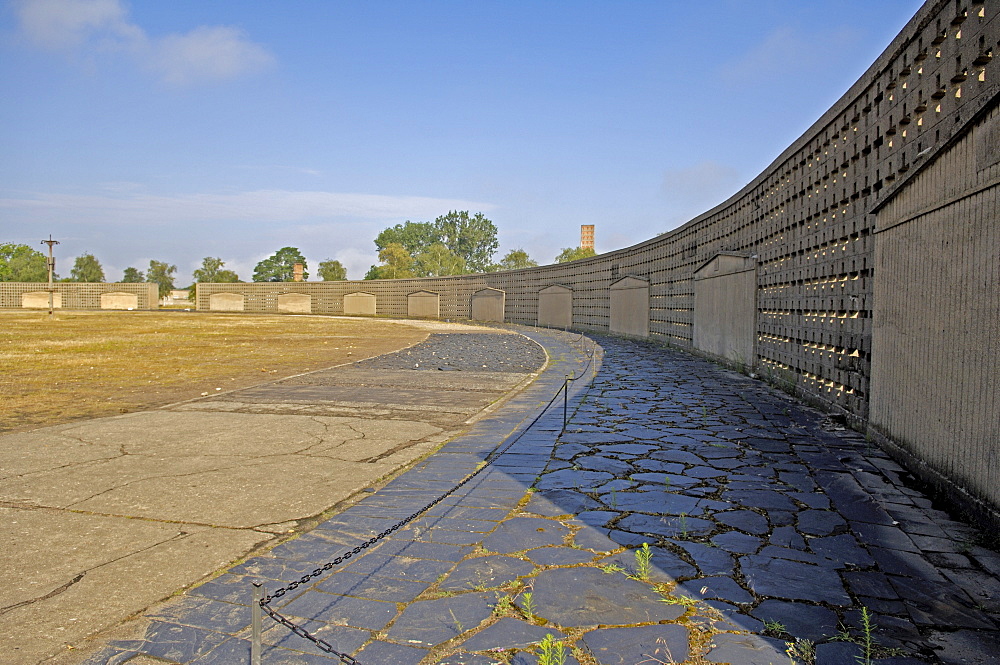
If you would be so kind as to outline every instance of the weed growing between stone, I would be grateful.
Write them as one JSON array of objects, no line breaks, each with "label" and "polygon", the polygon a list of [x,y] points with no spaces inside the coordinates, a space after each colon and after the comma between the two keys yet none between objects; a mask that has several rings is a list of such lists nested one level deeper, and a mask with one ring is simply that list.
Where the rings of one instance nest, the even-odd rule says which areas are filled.
[{"label": "weed growing between stone", "polygon": [[465,632],[464,626],[461,621],[457,618],[452,610],[448,610],[452,618],[454,626],[456,627],[458,635]]},{"label": "weed growing between stone", "polygon": [[764,620],[764,634],[771,637],[782,637],[786,635],[786,628],[784,624],[776,620]]},{"label": "weed growing between stone", "polygon": [[656,641],[657,647],[654,652],[645,659],[636,665],[673,665],[676,663],[665,640],[659,637]]},{"label": "weed growing between stone", "polygon": [[872,617],[867,607],[863,606],[861,610],[862,635],[861,640],[861,644],[863,651],[864,665],[871,665],[874,643],[872,635],[875,625]]},{"label": "weed growing between stone", "polygon": [[499,617],[512,616],[516,614],[516,606],[510,596],[497,594],[497,601],[493,608],[493,615]]},{"label": "weed growing between stone", "polygon": [[652,553],[649,544],[644,542],[641,548],[635,551],[634,555],[636,562],[636,572],[633,578],[642,581],[648,581],[652,568],[651,561]]},{"label": "weed growing between stone", "polygon": [[539,644],[538,665],[565,665],[567,654],[566,648],[562,642],[554,639],[553,635],[549,632]]},{"label": "weed growing between stone", "polygon": [[534,617],[534,612],[533,594],[529,592],[524,592],[522,595],[522,608],[526,616],[530,620]]},{"label": "weed growing between stone", "polygon": [[874,659],[904,655],[902,649],[882,646],[875,641],[874,636],[877,627],[873,613],[865,606],[861,607],[861,618],[860,635],[855,635],[846,627],[842,626],[838,634],[830,638],[833,641],[843,641],[858,644],[863,652],[857,657],[859,665],[872,665]]},{"label": "weed growing between stone", "polygon": [[682,540],[688,540],[688,534],[687,513],[681,512],[679,518],[679,528],[680,532],[678,537]]},{"label": "weed growing between stone", "polygon": [[798,638],[793,642],[786,642],[786,653],[789,657],[790,665],[814,665],[816,656],[815,651],[815,643],[809,639]]}]

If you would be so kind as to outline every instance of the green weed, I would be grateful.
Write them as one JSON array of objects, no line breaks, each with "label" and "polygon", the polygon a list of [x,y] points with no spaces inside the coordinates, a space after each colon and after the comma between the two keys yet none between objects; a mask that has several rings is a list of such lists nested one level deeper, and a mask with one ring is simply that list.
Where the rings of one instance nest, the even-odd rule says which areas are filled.
[{"label": "green weed", "polygon": [[453,611],[449,609],[449,611],[458,634],[465,632],[464,627],[462,623],[455,615]]},{"label": "green weed", "polygon": [[790,665],[814,665],[816,657],[815,648],[815,644],[813,641],[801,638],[797,638],[794,642],[786,642],[786,652],[790,661]]},{"label": "green weed", "polygon": [[642,581],[648,580],[652,568],[651,561],[652,553],[649,544],[644,542],[641,549],[636,550],[634,554],[636,563],[636,573],[635,578]]},{"label": "green weed", "polygon": [[874,644],[873,633],[875,626],[873,617],[867,607],[861,607],[861,627],[862,631],[860,644],[863,651],[863,656],[857,660],[864,665],[871,665]]},{"label": "green weed", "polygon": [[528,618],[534,617],[534,611],[533,594],[530,592],[526,592],[522,594],[522,607],[524,611]]},{"label": "green weed", "polygon": [[786,626],[778,620],[764,620],[764,634],[774,637],[779,637],[786,634]]},{"label": "green weed", "polygon": [[506,595],[497,595],[497,601],[493,608],[493,614],[499,617],[508,616],[514,613],[515,606],[510,596]]},{"label": "green weed", "polygon": [[687,540],[688,536],[688,531],[687,514],[683,511],[679,516],[680,539]]},{"label": "green weed", "polygon": [[549,632],[539,644],[540,651],[538,661],[538,665],[565,665],[567,654],[565,646],[562,642],[554,639],[553,635]]}]

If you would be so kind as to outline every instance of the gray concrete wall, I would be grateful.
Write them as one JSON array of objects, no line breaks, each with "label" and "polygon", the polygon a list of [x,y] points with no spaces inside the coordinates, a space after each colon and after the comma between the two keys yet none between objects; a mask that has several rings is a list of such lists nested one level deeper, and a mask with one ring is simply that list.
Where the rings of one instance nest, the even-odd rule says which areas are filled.
[{"label": "gray concrete wall", "polygon": [[48,309],[50,302],[53,308],[62,308],[62,294],[46,291],[30,291],[22,294],[21,299],[21,307],[27,309]]},{"label": "gray concrete wall", "polygon": [[493,322],[503,322],[505,319],[505,295],[503,291],[489,288],[480,290],[473,294],[471,301],[471,318],[476,321]]},{"label": "gray concrete wall", "polygon": [[209,309],[213,311],[245,311],[245,296],[239,293],[225,292],[220,293],[213,293],[209,298]]},{"label": "gray concrete wall", "polygon": [[99,301],[101,309],[125,310],[138,309],[138,295],[122,292],[109,292],[100,295]]},{"label": "gray concrete wall", "polygon": [[312,308],[310,295],[302,293],[284,293],[277,296],[277,307],[279,312],[286,313],[311,313]]},{"label": "gray concrete wall", "polygon": [[928,480],[953,493],[967,496],[1000,522],[1000,512],[996,512],[1000,474],[1000,256],[1000,159],[996,138],[1000,136],[1000,110],[996,107],[877,212],[873,322],[870,429],[884,438]]},{"label": "gray concrete wall", "polygon": [[372,316],[376,314],[377,310],[377,298],[374,294],[363,292],[354,292],[345,295],[343,298],[343,313],[350,315],[367,315]]},{"label": "gray concrete wall", "polygon": [[719,254],[694,273],[694,304],[693,346],[698,350],[720,357],[749,368],[756,365],[757,313],[757,279],[754,259],[743,256]]},{"label": "gray concrete wall", "polygon": [[538,307],[537,324],[541,326],[567,329],[573,326],[573,293],[570,288],[560,285],[553,285],[540,290],[538,296]]},{"label": "gray concrete wall", "polygon": [[431,318],[435,319],[440,318],[440,294],[422,290],[414,293],[410,293],[407,297],[407,316],[415,318]]},{"label": "gray concrete wall", "polygon": [[649,336],[649,282],[632,277],[627,277],[611,285],[609,306],[610,312],[609,331],[616,334],[644,338]]}]

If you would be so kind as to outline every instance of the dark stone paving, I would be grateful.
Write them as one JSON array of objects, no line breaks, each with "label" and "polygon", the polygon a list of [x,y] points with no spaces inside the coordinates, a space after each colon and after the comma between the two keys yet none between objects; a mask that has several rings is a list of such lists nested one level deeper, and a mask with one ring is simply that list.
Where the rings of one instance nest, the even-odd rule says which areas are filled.
[{"label": "dark stone paving", "polygon": [[[540,643],[550,634],[571,663],[591,665],[698,662],[749,664],[810,663],[820,664],[1000,663],[1000,554],[977,545],[977,532],[939,510],[919,491],[906,485],[907,473],[857,434],[832,426],[822,416],[757,382],[679,352],[639,342],[606,339],[602,369],[589,387],[573,396],[571,427],[560,436],[561,408],[544,417],[501,459],[435,508],[355,558],[274,601],[273,606],[362,664],[540,663]],[[250,580],[262,580],[272,592],[410,514],[477,467],[498,441],[542,405],[583,361],[567,334],[527,331],[547,347],[553,364],[531,387],[460,439],[315,530],[239,566],[152,614],[144,639],[113,642],[87,664],[121,663],[142,653],[168,663],[248,662]],[[264,663],[327,663],[339,660],[272,622],[265,634]]]}]

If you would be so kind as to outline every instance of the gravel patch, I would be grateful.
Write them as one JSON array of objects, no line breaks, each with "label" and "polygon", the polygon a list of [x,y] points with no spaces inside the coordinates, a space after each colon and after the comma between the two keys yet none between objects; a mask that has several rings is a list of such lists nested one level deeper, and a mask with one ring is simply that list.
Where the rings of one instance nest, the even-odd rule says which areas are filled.
[{"label": "gravel patch", "polygon": [[539,345],[524,336],[506,333],[437,333],[429,336],[427,340],[407,349],[358,362],[355,367],[362,369],[394,370],[405,369],[428,371],[464,371],[487,372],[528,373],[539,370],[546,361],[546,354]]}]

